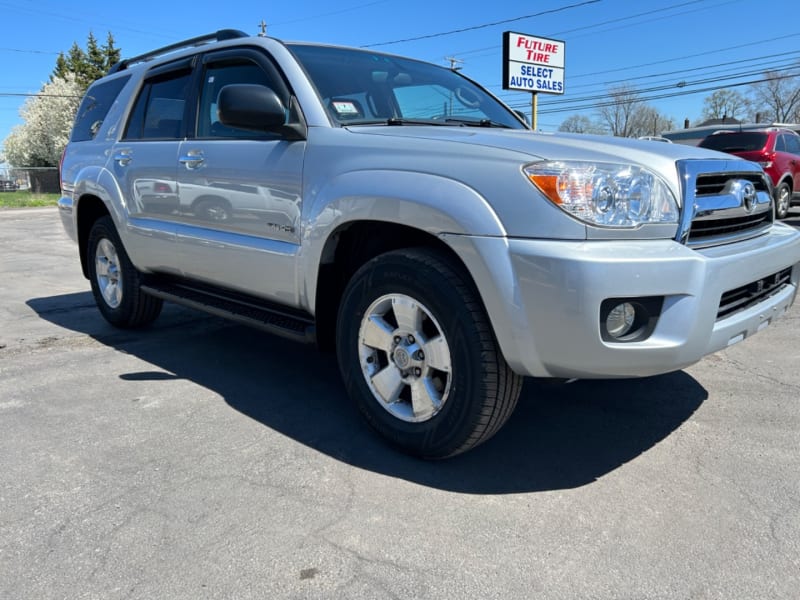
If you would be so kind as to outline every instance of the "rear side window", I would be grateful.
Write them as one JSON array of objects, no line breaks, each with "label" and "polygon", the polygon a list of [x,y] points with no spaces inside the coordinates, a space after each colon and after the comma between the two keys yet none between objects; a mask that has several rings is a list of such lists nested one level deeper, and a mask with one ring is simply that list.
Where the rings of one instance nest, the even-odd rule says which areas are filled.
[{"label": "rear side window", "polygon": [[127,76],[115,78],[108,81],[103,81],[96,83],[89,88],[78,109],[70,140],[72,142],[88,141],[94,139],[111,107],[122,89],[131,77]]},{"label": "rear side window", "polygon": [[761,132],[737,132],[729,133],[715,134],[707,137],[700,143],[700,147],[718,150],[724,152],[733,152],[756,151],[763,149],[767,141],[768,134]]},{"label": "rear side window", "polygon": [[796,135],[786,135],[785,138],[787,152],[800,155],[800,137]]},{"label": "rear side window", "polygon": [[152,78],[146,81],[137,99],[130,117],[124,138],[129,140],[134,139],[177,139],[183,137],[186,100],[191,79],[191,71],[183,70]]}]

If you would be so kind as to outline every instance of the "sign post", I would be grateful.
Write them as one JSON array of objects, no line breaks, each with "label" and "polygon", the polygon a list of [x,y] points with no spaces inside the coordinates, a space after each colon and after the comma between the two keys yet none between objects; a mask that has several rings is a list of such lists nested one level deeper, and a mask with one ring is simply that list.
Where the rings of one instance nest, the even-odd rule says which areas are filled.
[{"label": "sign post", "polygon": [[556,40],[507,31],[503,35],[503,89],[525,91],[532,93],[532,126],[536,131],[537,123],[538,93],[564,94],[565,54],[565,42]]}]

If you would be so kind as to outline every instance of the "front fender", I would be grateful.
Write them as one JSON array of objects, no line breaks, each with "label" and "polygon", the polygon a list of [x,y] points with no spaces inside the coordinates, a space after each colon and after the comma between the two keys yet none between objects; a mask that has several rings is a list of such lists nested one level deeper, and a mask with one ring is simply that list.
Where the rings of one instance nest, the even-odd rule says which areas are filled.
[{"label": "front fender", "polygon": [[319,189],[310,202],[311,206],[303,221],[303,242],[299,260],[306,305],[314,312],[318,276],[324,250],[329,239],[339,228],[349,223],[360,221],[380,221],[412,227],[438,237],[444,234],[466,234],[493,237],[505,237],[506,231],[496,213],[486,200],[477,191],[461,182],[439,176],[411,171],[363,170],[336,176]]}]

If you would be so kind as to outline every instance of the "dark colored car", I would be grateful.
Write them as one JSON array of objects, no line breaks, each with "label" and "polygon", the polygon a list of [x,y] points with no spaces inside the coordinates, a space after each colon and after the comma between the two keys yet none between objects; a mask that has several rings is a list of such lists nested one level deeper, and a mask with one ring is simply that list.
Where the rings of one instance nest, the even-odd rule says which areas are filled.
[{"label": "dark colored car", "polygon": [[0,180],[0,191],[14,191],[18,189],[18,185],[14,181],[10,180]]},{"label": "dark colored car", "polygon": [[770,177],[774,185],[775,211],[776,218],[782,219],[786,217],[791,205],[800,204],[800,135],[789,129],[769,128],[758,130],[734,131],[720,131],[706,137],[698,146],[728,153],[759,163]]}]

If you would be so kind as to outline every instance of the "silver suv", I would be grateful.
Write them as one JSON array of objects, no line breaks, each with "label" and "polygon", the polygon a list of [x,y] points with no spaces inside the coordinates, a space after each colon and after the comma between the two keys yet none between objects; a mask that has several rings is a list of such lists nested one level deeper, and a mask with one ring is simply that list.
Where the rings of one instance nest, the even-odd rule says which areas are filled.
[{"label": "silver suv", "polygon": [[549,135],[532,133],[520,117],[480,86],[455,71],[396,56],[347,48],[285,42],[224,30],[123,61],[88,90],[63,157],[61,213],[65,227],[78,244],[81,263],[103,317],[118,327],[142,327],[157,318],[163,300],[181,303],[297,340],[335,349],[346,388],[371,426],[401,450],[436,459],[462,452],[490,438],[512,414],[524,376],[559,378],[638,377],[674,371],[756,333],[782,315],[794,302],[800,274],[800,233],[773,220],[769,182],[757,164],[688,146],[606,137]]}]

